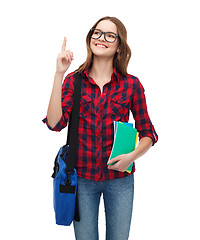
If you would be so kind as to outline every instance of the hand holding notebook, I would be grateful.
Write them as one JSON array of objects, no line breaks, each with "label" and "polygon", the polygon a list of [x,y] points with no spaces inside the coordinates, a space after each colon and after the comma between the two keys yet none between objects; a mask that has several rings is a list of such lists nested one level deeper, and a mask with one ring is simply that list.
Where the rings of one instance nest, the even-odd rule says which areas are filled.
[{"label": "hand holding notebook", "polygon": [[[133,128],[133,124],[129,123],[125,123],[116,121],[114,121],[114,129],[115,133],[114,137],[114,141],[111,153],[109,160],[110,160],[120,155],[127,154],[135,150],[135,149],[137,142],[138,134],[137,129]],[[130,173],[132,170],[133,163],[125,170]],[[127,160],[125,161],[129,161],[128,156],[122,156]],[[112,165],[116,163],[112,163],[110,164],[107,165]]]}]

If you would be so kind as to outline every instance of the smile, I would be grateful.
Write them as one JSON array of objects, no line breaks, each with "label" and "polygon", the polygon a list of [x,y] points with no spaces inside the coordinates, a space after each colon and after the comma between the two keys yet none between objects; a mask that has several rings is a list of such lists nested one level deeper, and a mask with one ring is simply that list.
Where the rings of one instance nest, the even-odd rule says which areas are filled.
[{"label": "smile", "polygon": [[103,48],[108,48],[106,45],[102,44],[95,44],[95,46]]}]

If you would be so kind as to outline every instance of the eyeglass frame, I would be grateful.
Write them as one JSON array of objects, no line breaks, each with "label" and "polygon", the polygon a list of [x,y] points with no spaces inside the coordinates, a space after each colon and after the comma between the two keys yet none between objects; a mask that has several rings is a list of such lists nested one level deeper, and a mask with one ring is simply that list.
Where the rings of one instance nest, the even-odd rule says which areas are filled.
[{"label": "eyeglass frame", "polygon": [[[104,39],[108,42],[110,43],[114,43],[118,37],[120,41],[119,35],[113,32],[103,32],[102,30],[94,28],[91,29],[90,30],[91,34],[91,38],[94,39],[99,39],[102,35],[103,34],[104,35]],[[115,35],[115,40],[112,42],[107,41],[105,35],[107,33],[111,33]],[[94,30],[97,30],[101,32],[101,35],[97,38],[93,38],[92,36],[92,32],[94,32]]]}]

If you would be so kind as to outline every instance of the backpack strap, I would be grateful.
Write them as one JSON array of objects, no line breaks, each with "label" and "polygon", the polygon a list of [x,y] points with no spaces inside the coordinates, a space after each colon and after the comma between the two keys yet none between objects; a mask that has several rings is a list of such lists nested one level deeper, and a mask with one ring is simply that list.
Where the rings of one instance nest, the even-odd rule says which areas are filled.
[{"label": "backpack strap", "polygon": [[82,78],[81,74],[77,73],[75,73],[74,76],[75,81],[74,84],[73,103],[73,105],[71,115],[69,121],[68,131],[67,140],[67,145],[69,145],[68,159],[67,162],[67,171],[72,171],[73,173],[74,169],[76,156],[77,142],[78,132],[79,120],[80,106],[81,92]]}]

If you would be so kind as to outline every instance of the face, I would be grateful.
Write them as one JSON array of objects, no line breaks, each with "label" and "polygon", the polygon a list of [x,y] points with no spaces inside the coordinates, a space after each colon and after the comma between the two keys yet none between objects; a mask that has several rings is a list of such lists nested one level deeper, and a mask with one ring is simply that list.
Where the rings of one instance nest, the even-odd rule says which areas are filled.
[{"label": "face", "polygon": [[[102,36],[100,38],[96,39],[91,38],[90,45],[90,47],[94,55],[101,57],[114,57],[115,54],[118,50],[119,52],[119,39],[117,38],[114,43],[107,42],[104,37],[104,34],[102,34]],[[108,20],[102,20],[102,21],[98,23],[98,25],[94,28],[102,30],[104,32],[112,32],[118,34],[116,25],[112,22]]]}]

